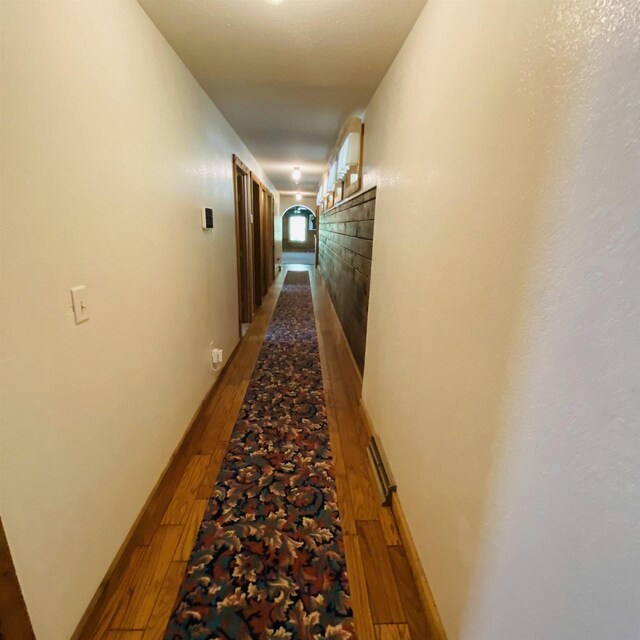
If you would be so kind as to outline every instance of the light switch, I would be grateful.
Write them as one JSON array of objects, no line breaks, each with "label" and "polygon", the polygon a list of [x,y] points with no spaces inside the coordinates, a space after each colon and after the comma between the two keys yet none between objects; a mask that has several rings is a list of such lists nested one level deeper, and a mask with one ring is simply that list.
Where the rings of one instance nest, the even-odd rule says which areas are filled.
[{"label": "light switch", "polygon": [[89,319],[89,317],[86,294],[86,286],[72,287],[71,292],[72,302],[75,320],[76,324],[79,324]]}]

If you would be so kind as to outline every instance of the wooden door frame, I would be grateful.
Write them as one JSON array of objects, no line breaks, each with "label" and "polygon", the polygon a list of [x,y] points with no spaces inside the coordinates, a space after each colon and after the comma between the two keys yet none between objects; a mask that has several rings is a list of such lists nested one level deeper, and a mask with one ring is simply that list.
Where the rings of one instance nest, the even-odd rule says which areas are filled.
[{"label": "wooden door frame", "polygon": [[319,266],[319,256],[320,234],[320,207],[316,205],[315,214],[316,218],[315,223],[315,267],[318,268]]},{"label": "wooden door frame", "polygon": [[269,231],[270,247],[270,263],[269,268],[270,282],[275,281],[275,199],[272,193],[269,192],[268,197],[268,216],[270,233]]},{"label": "wooden door frame", "polygon": [[252,231],[253,247],[252,259],[253,257],[254,304],[255,308],[260,307],[264,296],[262,281],[263,280],[262,273],[263,251],[262,244],[263,233],[261,215],[261,202],[262,184],[255,174],[251,173],[250,189],[251,214],[253,227]]},{"label": "wooden door frame", "polygon": [[265,248],[265,254],[264,269],[266,289],[269,289],[275,278],[275,228],[274,217],[275,199],[272,193],[265,187],[263,202],[264,206],[265,234],[264,238]]},{"label": "wooden door frame", "polygon": [[0,610],[0,637],[9,639],[35,640],[35,636],[15,569],[8,541],[6,536],[1,517],[0,518]]},{"label": "wooden door frame", "polygon": [[[239,335],[242,335],[242,323],[252,321],[255,311],[253,285],[254,287],[253,266],[253,231],[250,192],[251,182],[251,173],[247,166],[234,154],[233,159],[233,173],[235,208],[236,246],[238,286],[238,309]],[[240,200],[238,190],[238,178],[241,174],[243,176],[244,190],[244,211],[240,211]],[[244,216],[244,225],[241,223]],[[243,260],[243,249],[245,258]]]},{"label": "wooden door frame", "polygon": [[267,293],[271,283],[270,279],[269,258],[270,253],[269,248],[269,234],[270,232],[268,210],[268,190],[262,183],[260,191],[260,205],[261,227],[262,264],[262,285],[263,297]]},{"label": "wooden door frame", "polygon": [[275,196],[249,168],[234,154],[233,159],[235,208],[236,212],[236,233],[238,284],[238,301],[240,334],[243,320],[243,277],[242,248],[242,231],[240,205],[238,190],[238,173],[247,176],[247,191],[246,198],[249,220],[247,227],[249,237],[246,241],[248,256],[245,273],[247,281],[250,285],[245,293],[250,299],[246,305],[251,311],[250,315],[252,319],[275,278],[275,239],[274,226]]}]

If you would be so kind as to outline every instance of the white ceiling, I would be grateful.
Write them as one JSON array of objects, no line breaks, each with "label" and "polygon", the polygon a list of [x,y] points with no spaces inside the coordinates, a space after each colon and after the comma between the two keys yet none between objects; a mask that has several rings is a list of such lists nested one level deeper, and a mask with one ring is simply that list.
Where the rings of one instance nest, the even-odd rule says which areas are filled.
[{"label": "white ceiling", "polygon": [[[350,116],[362,113],[425,4],[427,0],[138,0],[141,5],[255,156],[279,190],[315,191],[342,124]],[[303,181],[296,187],[291,177],[294,164],[303,169]]]}]

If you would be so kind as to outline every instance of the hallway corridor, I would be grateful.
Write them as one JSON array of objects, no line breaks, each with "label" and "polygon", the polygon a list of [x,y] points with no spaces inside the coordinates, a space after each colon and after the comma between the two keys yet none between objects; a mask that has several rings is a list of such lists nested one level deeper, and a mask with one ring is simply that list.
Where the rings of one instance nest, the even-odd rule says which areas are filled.
[{"label": "hallway corridor", "polygon": [[[209,637],[252,638],[316,638],[378,640],[426,640],[431,637],[403,545],[391,510],[381,506],[365,451],[369,430],[358,406],[360,379],[324,287],[313,268],[298,267],[281,274],[186,438],[153,500],[148,506],[124,555],[123,569],[107,584],[93,617],[84,628],[82,639],[139,640]],[[313,516],[320,528],[301,543],[300,529],[288,538],[299,559],[288,564],[284,553],[278,553],[259,567],[252,561],[264,556],[254,530],[238,536],[237,518],[257,510],[248,504],[256,478],[237,474],[258,447],[267,447],[271,437],[283,441],[273,449],[291,454],[271,458],[260,479],[267,480],[267,474],[293,481],[289,462],[303,453],[285,442],[304,424],[314,425],[304,440],[316,462],[311,468],[325,469],[323,512]],[[302,379],[296,388],[305,390],[309,397],[294,396],[294,405],[273,404],[271,417],[279,416],[281,425],[300,412],[289,428],[277,429],[278,435],[257,425],[268,424],[269,391],[256,396],[271,371],[283,371],[266,386],[268,390],[293,380],[305,362],[309,373],[317,367],[317,381]],[[272,492],[273,509],[263,504],[264,514],[278,513],[280,531],[292,531],[284,522],[304,516],[307,499],[300,487],[284,484],[279,491],[274,483],[261,495],[264,502]],[[214,521],[232,523],[217,538],[229,542],[229,552],[208,556],[215,544],[203,542]],[[291,601],[298,602],[295,592],[306,580],[304,610],[287,608],[276,595],[290,577]],[[339,591],[345,554],[356,632],[354,637],[347,595]],[[314,359],[313,312],[305,302],[308,276],[313,296],[320,360]],[[277,587],[265,603],[255,587],[261,578]],[[336,485],[340,523],[330,499]],[[321,447],[325,435],[331,436],[331,456]],[[216,614],[216,605],[226,598],[227,614]],[[236,555],[244,556],[244,566],[231,571]],[[191,556],[203,518],[209,524],[202,529],[199,545]],[[319,577],[312,572],[328,559],[330,564]],[[317,411],[311,411],[304,401],[312,396]],[[324,384],[326,421],[324,415],[320,375]],[[219,586],[208,592],[212,575]],[[241,580],[254,570],[254,574],[246,585]],[[208,577],[200,572],[205,567],[213,568]],[[249,635],[243,624],[248,623],[254,635]],[[234,598],[243,604],[233,609]],[[276,623],[269,634],[269,621]],[[282,490],[287,500],[278,499]]]},{"label": "hallway corridor", "polygon": [[640,636],[640,370],[640,1],[477,0],[0,0],[0,640],[638,640]]}]

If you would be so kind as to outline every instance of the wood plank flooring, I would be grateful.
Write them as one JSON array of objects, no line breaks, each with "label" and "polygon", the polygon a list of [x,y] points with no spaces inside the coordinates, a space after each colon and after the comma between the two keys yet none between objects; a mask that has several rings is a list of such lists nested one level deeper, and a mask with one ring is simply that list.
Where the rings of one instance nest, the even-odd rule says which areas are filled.
[{"label": "wood plank flooring", "polygon": [[[131,549],[123,556],[126,566],[114,571],[77,638],[97,640],[161,640],[178,593],[179,587],[205,508],[228,444],[284,278],[282,273],[274,284],[210,398],[194,423],[167,476],[141,519],[140,532],[135,531]],[[432,638],[391,510],[381,506],[365,450],[368,439],[367,427],[359,408],[361,379],[346,343],[323,282],[313,267],[308,267],[314,299],[332,449],[337,479],[337,490],[345,540],[345,550],[358,640],[428,640]]]}]

